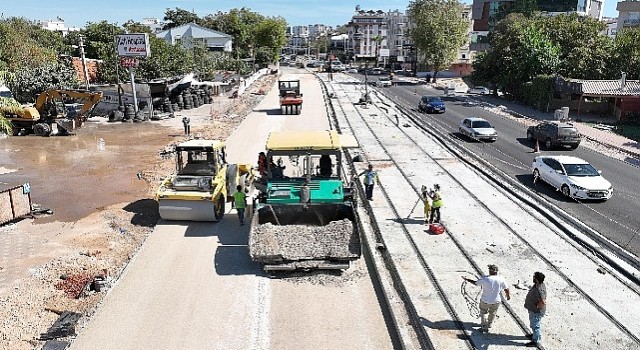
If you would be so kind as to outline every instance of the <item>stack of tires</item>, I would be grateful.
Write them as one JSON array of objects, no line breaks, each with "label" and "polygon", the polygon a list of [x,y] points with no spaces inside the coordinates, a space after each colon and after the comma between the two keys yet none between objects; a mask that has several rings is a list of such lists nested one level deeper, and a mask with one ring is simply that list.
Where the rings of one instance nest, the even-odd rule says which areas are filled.
[{"label": "stack of tires", "polygon": [[183,98],[184,104],[183,108],[186,110],[189,110],[193,108],[194,107],[193,103],[193,99],[191,94],[188,89],[184,91],[182,96]]}]

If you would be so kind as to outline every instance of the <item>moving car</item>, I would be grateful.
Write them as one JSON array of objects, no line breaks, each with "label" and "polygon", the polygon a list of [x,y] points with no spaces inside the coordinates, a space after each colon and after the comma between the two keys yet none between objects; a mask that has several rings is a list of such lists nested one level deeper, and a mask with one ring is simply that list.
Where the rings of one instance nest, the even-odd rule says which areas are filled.
[{"label": "moving car", "polygon": [[605,200],[610,199],[613,193],[613,188],[610,182],[603,178],[600,174],[601,172],[584,160],[576,157],[568,156],[539,156],[534,159],[532,166],[533,178],[534,184],[541,180],[549,184],[559,190],[567,197],[578,199]]},{"label": "moving car", "polygon": [[473,86],[467,90],[467,93],[474,94],[490,94],[490,93],[489,89],[483,86]]},{"label": "moving car", "polygon": [[344,72],[349,73],[356,74],[358,73],[358,69],[356,68],[349,68]]},{"label": "moving car", "polygon": [[446,109],[444,102],[440,98],[436,96],[422,96],[417,108],[421,111],[431,113],[435,112],[444,113]]},{"label": "moving car", "polygon": [[483,141],[484,140],[493,142],[497,140],[497,132],[490,123],[486,120],[481,118],[473,117],[463,119],[460,123],[459,128],[459,133],[472,139]]},{"label": "moving car", "polygon": [[392,86],[392,82],[390,78],[388,77],[380,77],[376,83],[376,86],[379,87],[390,87]]},{"label": "moving car", "polygon": [[527,139],[535,142],[536,140],[544,144],[546,149],[549,150],[555,147],[567,147],[571,149],[577,148],[581,140],[580,134],[573,124],[555,121],[545,121],[535,126],[530,126],[527,130]]}]

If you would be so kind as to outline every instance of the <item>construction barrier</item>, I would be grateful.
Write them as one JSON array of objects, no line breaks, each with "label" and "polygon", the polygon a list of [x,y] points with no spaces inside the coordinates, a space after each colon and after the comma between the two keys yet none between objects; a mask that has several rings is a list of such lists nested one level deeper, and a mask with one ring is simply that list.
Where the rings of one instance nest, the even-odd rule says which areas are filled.
[{"label": "construction barrier", "polygon": [[1,225],[30,214],[32,210],[32,206],[30,194],[30,185],[26,182],[25,184],[15,187],[3,190],[0,191],[0,225]]}]

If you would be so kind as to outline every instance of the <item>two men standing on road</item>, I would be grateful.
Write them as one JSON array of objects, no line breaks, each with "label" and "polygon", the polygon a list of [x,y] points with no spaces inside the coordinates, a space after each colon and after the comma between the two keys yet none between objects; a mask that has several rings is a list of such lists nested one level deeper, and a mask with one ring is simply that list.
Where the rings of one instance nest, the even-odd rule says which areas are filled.
[{"label": "two men standing on road", "polygon": [[507,300],[510,300],[510,291],[506,284],[506,280],[502,276],[498,276],[498,267],[492,264],[488,265],[489,271],[489,275],[474,281],[474,280],[462,276],[464,280],[482,288],[482,292],[479,305],[481,320],[481,332],[488,332],[492,325],[501,302],[500,292],[504,290]]},{"label": "two men standing on road", "polygon": [[540,272],[535,272],[533,276],[533,281],[534,285],[530,288],[525,300],[524,307],[528,310],[529,316],[530,326],[534,334],[528,335],[532,342],[525,344],[530,347],[537,347],[541,339],[541,321],[545,314],[546,308],[546,298],[547,296],[546,287],[544,283],[545,275]]}]

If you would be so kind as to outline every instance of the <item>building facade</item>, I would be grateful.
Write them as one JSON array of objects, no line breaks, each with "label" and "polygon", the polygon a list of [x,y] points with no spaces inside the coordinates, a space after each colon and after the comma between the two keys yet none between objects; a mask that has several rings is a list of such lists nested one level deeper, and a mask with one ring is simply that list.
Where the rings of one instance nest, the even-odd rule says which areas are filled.
[{"label": "building facade", "polygon": [[382,61],[382,57],[389,57],[387,42],[387,35],[388,26],[384,12],[379,10],[376,11],[372,10],[361,10],[357,6],[356,13],[347,24],[348,30],[349,41],[348,45],[352,59],[355,61],[367,60]]},{"label": "building facade", "polygon": [[76,32],[81,30],[77,27],[66,27],[65,21],[61,18],[57,16],[56,20],[42,20],[37,22],[40,28],[52,31],[60,32],[64,37],[71,32]]},{"label": "building facade", "polygon": [[618,31],[626,28],[636,28],[640,26],[640,0],[627,0],[618,2],[616,9],[619,12],[617,25]]}]

